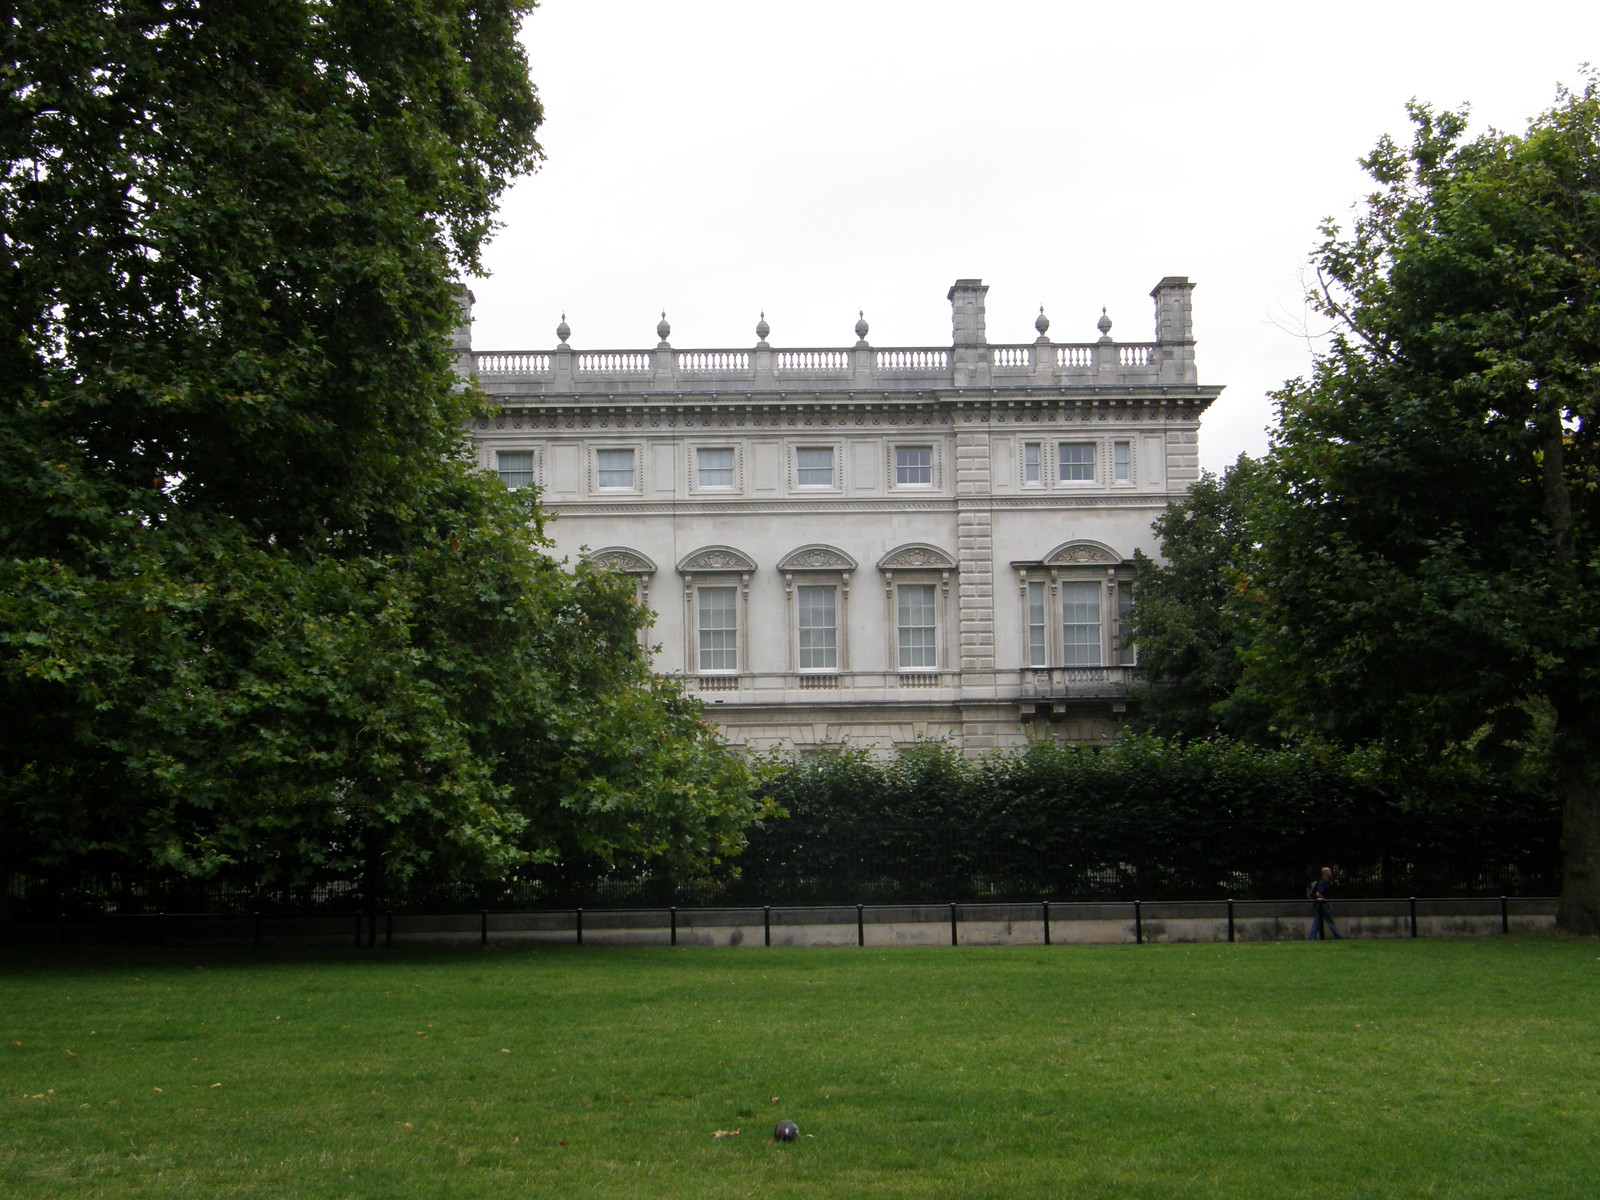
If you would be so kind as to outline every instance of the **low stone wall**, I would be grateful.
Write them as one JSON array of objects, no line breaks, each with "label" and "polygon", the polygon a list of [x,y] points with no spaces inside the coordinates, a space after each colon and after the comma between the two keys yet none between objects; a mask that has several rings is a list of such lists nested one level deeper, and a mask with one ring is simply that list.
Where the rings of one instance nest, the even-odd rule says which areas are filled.
[{"label": "low stone wall", "polygon": [[[234,946],[573,945],[669,945],[735,947],[951,946],[1241,942],[1305,939],[1312,910],[1307,901],[1167,902],[1117,902],[799,907],[653,910],[562,910],[512,913],[384,914],[376,916],[232,917],[173,914],[99,918],[14,930],[15,940],[38,942]],[[1348,938],[1464,937],[1553,931],[1556,902],[1553,898],[1492,898],[1357,899],[1335,903],[1332,913],[1341,932]]]}]

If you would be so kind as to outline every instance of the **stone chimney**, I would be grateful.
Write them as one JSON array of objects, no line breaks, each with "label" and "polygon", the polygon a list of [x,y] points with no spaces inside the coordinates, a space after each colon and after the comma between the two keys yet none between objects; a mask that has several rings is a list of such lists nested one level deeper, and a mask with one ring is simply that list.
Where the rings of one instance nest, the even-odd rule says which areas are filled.
[{"label": "stone chimney", "polygon": [[988,288],[978,279],[960,279],[952,286],[947,297],[952,302],[953,320],[953,346],[986,346],[985,317],[985,299]]},{"label": "stone chimney", "polygon": [[985,299],[988,288],[980,279],[959,279],[950,289],[948,297],[952,305],[954,386],[986,386],[990,381],[990,365],[985,326]]},{"label": "stone chimney", "polygon": [[1155,333],[1162,383],[1195,385],[1197,379],[1192,309],[1192,295],[1195,285],[1186,277],[1168,277],[1161,280],[1150,295],[1155,303]]},{"label": "stone chimney", "polygon": [[457,284],[455,290],[458,309],[457,322],[452,332],[450,345],[455,357],[455,373],[463,379],[471,378],[475,369],[475,363],[472,351],[472,312],[475,296],[465,285]]}]

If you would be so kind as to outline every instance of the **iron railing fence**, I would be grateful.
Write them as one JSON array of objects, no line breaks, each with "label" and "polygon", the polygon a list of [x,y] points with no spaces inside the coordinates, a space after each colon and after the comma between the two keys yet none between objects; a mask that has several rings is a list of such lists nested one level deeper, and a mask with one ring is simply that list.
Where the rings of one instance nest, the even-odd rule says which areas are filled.
[{"label": "iron railing fence", "polygon": [[1405,895],[1553,895],[1560,887],[1559,825],[1557,821],[1443,824],[1436,820],[1384,818],[1240,832],[1197,826],[1143,831],[1106,822],[1067,828],[1028,821],[980,825],[926,821],[914,823],[777,822],[752,832],[749,849],[725,871],[688,878],[650,868],[575,862],[527,871],[495,882],[414,881],[404,888],[369,892],[360,880],[335,877],[296,887],[268,885],[242,878],[192,880],[128,872],[63,872],[52,875],[9,875],[0,920],[51,920],[63,914],[186,912],[217,915],[342,913],[359,911],[504,912],[557,908],[1021,902],[1052,900],[1171,900],[1299,898],[1321,864],[1337,867],[1341,898]]},{"label": "iron railing fence", "polygon": [[[1228,900],[1047,901],[1028,903],[868,904],[817,906],[713,906],[693,908],[553,909],[505,912],[357,912],[290,915],[171,912],[71,915],[11,927],[8,939],[34,944],[181,947],[293,947],[319,944],[360,948],[436,945],[795,945],[799,946],[1100,944],[1160,942],[1224,942],[1305,938],[1311,909],[1307,901]],[[1548,896],[1457,896],[1441,897],[1381,897],[1339,902],[1338,918],[1349,937],[1394,938],[1546,932],[1554,927],[1556,899]]]}]

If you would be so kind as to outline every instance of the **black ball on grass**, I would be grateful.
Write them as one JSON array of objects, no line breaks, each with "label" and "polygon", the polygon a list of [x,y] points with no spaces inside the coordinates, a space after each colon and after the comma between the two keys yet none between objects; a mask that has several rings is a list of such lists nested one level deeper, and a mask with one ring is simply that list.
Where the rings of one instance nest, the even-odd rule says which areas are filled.
[{"label": "black ball on grass", "polygon": [[792,1120],[781,1120],[775,1127],[773,1133],[774,1140],[780,1142],[791,1142],[797,1139],[799,1132],[798,1127]]}]

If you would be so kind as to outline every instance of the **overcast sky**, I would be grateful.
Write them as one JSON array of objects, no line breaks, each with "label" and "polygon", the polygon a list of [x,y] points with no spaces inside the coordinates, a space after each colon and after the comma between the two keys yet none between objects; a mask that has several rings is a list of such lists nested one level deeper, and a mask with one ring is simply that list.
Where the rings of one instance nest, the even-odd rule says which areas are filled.
[{"label": "overcast sky", "polygon": [[987,332],[991,343],[1029,342],[1042,304],[1055,342],[1092,342],[1103,305],[1119,341],[1153,340],[1152,287],[1166,274],[1193,279],[1200,382],[1227,386],[1203,422],[1202,464],[1215,471],[1266,448],[1270,388],[1308,370],[1316,322],[1303,308],[1307,259],[1324,216],[1346,220],[1367,186],[1356,162],[1384,132],[1407,137],[1406,101],[1471,108],[1475,126],[1519,131],[1600,53],[1600,4],[1590,0],[1298,3],[865,0],[768,4],[755,0],[544,0],[523,31],[545,110],[543,168],[511,188],[477,294],[475,346],[492,350],[549,349],[565,312],[577,350],[648,347],[664,308],[678,348],[748,348],[763,309],[776,347],[846,346],[862,309],[875,347],[949,344],[949,284],[973,276],[988,283]]}]

